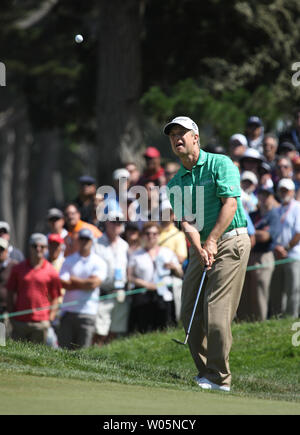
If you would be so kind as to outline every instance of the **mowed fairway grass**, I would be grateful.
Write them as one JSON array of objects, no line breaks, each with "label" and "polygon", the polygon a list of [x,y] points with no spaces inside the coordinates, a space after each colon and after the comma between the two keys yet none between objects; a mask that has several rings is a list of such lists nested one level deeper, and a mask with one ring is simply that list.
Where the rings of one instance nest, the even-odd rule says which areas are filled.
[{"label": "mowed fairway grass", "polygon": [[55,350],[45,346],[9,341],[5,347],[0,347],[0,414],[126,414],[141,415],[246,414],[300,414],[300,347],[292,345],[294,318],[256,323],[233,324],[233,344],[230,362],[233,375],[232,389],[231,393],[202,392],[193,380],[196,372],[187,346],[176,345],[170,338],[184,339],[183,329],[176,329],[118,340],[100,349],[94,347],[89,349],[70,352],[61,350]]}]

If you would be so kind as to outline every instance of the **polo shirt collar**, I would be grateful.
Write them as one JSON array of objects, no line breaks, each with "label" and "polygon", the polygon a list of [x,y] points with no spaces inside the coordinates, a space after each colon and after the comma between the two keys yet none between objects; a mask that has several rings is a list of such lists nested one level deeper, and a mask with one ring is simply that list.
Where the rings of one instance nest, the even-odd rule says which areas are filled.
[{"label": "polo shirt collar", "polygon": [[[207,158],[207,153],[201,149],[200,150],[199,157],[197,162],[195,166],[192,168],[194,168],[197,166],[202,166],[205,162]],[[191,173],[191,171],[187,169],[181,163],[181,166],[179,170],[179,175],[182,177],[186,175],[187,174]]]}]

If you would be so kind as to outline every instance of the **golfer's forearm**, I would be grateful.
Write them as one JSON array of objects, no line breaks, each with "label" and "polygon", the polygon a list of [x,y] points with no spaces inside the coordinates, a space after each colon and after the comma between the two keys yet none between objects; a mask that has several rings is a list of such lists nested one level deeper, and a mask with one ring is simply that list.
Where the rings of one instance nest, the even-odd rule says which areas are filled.
[{"label": "golfer's forearm", "polygon": [[211,240],[217,241],[222,235],[231,223],[234,217],[235,213],[237,209],[237,202],[235,198],[227,198],[224,202],[215,225],[210,233],[208,237],[208,239],[213,239]]},{"label": "golfer's forearm", "polygon": [[181,224],[182,229],[189,241],[196,249],[200,250],[202,249],[201,242],[201,238],[199,233],[197,229],[196,229],[186,221],[183,221]]}]

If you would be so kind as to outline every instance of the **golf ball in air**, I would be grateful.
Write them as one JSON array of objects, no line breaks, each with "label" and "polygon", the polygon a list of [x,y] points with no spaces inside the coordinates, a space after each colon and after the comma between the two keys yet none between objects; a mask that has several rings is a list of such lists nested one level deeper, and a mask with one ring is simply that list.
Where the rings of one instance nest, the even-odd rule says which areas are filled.
[{"label": "golf ball in air", "polygon": [[83,40],[83,36],[81,34],[77,34],[75,37],[75,41],[78,43],[81,43]]}]

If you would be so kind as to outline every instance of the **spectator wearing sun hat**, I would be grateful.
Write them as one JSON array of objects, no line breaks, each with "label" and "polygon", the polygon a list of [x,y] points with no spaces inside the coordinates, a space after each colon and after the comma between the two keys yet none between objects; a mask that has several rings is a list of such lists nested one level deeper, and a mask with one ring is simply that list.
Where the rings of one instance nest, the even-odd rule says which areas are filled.
[{"label": "spectator wearing sun hat", "polygon": [[299,316],[300,304],[300,203],[294,198],[295,194],[295,185],[292,179],[284,178],[279,181],[277,188],[277,194],[281,202],[281,206],[276,209],[272,210],[270,217],[270,233],[272,236],[272,247],[276,260],[287,260],[282,264],[278,264],[275,269],[272,279],[271,287],[270,304],[271,315],[285,314],[296,318]]},{"label": "spectator wearing sun hat", "polygon": [[232,135],[229,140],[229,155],[232,160],[240,158],[244,153],[248,147],[248,142],[246,136],[242,134],[237,133]]},{"label": "spectator wearing sun hat", "polygon": [[249,213],[254,212],[257,208],[257,196],[255,193],[256,190],[258,185],[258,179],[254,172],[250,171],[244,171],[241,175],[241,186],[242,190],[241,194],[241,198],[244,209]]},{"label": "spectator wearing sun hat", "polygon": [[264,160],[264,159],[261,153],[255,149],[249,148],[248,148],[240,158],[240,166],[241,172],[246,171],[250,171],[254,172],[257,177],[259,176],[259,169],[261,165],[261,164]]},{"label": "spectator wearing sun hat", "polygon": [[[20,250],[13,246],[9,243],[8,252],[9,258],[16,261],[16,262],[20,262],[24,260],[24,256],[22,252]],[[11,234],[11,230],[10,226],[8,222],[2,221],[0,221],[0,238],[3,238],[10,242]]]},{"label": "spectator wearing sun hat", "polygon": [[[27,314],[18,315],[11,318],[12,330],[12,339],[19,340],[27,340],[41,343],[45,343],[50,322],[54,320],[56,316],[58,300],[61,293],[61,286],[58,273],[50,263],[45,258],[45,253],[48,246],[48,241],[46,235],[39,233],[34,233],[30,236],[29,243],[29,255],[27,259],[13,267],[7,283],[8,297],[8,312],[15,312],[27,310],[32,311]],[[37,308],[47,307],[51,305],[51,309],[37,310]]]}]

